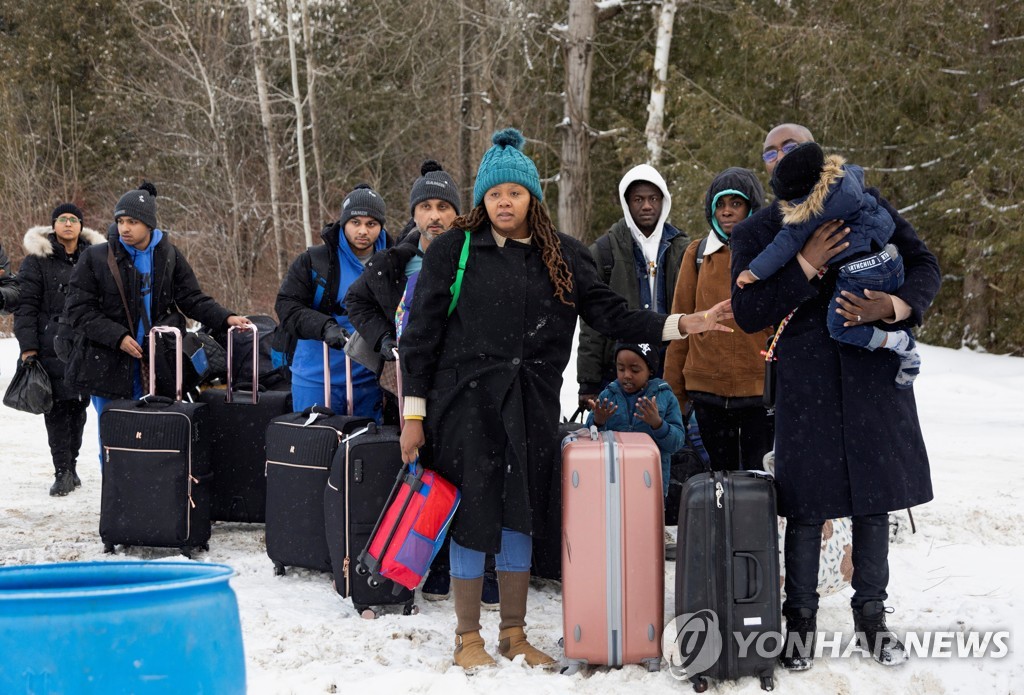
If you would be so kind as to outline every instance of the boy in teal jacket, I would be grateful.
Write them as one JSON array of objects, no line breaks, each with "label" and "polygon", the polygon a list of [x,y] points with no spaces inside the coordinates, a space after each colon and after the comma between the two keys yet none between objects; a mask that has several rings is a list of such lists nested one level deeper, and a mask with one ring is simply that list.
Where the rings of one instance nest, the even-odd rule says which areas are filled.
[{"label": "boy in teal jacket", "polygon": [[680,406],[668,383],[660,378],[652,377],[658,371],[659,355],[657,347],[645,343],[635,344],[618,344],[615,349],[616,377],[591,403],[591,413],[588,417],[587,426],[594,425],[601,431],[642,432],[651,436],[661,452],[661,461],[663,494],[667,496],[670,474],[671,456],[685,444],[685,434]]}]

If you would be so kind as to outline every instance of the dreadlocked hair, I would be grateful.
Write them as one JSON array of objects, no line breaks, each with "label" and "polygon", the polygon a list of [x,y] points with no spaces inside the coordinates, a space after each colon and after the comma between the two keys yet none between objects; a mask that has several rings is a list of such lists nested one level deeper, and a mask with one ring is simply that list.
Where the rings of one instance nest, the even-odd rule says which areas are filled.
[{"label": "dreadlocked hair", "polygon": [[[561,253],[561,243],[545,206],[536,198],[531,196],[527,217],[527,223],[535,244],[541,251],[543,261],[548,270],[549,277],[555,288],[555,296],[566,306],[575,306],[570,297],[573,290],[573,277]],[[490,223],[484,204],[474,207],[470,212],[455,219],[451,228],[477,230]]]}]

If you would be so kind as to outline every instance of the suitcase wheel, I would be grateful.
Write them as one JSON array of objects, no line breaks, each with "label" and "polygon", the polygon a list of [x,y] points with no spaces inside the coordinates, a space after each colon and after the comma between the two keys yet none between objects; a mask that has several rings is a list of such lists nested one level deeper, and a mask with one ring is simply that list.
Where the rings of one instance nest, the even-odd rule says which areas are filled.
[{"label": "suitcase wheel", "polygon": [[381,586],[381,582],[377,580],[377,579],[373,577],[369,577],[367,581],[369,586],[372,588],[378,588]]},{"label": "suitcase wheel", "polygon": [[410,615],[416,615],[419,613],[418,606],[412,603],[404,604],[403,611],[403,615],[407,616]]},{"label": "suitcase wheel", "polygon": [[108,543],[104,543],[103,553],[108,554],[115,554],[115,548],[114,544]]},{"label": "suitcase wheel", "polygon": [[190,546],[184,546],[180,548],[180,554],[187,558],[191,560],[193,548]]},{"label": "suitcase wheel", "polygon": [[560,671],[561,675],[571,676],[575,675],[583,670],[584,665],[583,662],[575,660],[571,660],[561,666]]},{"label": "suitcase wheel", "polygon": [[275,576],[283,576],[286,574],[286,570],[283,564],[275,562],[274,565],[274,572]]},{"label": "suitcase wheel", "polygon": [[661,658],[652,658],[644,660],[644,664],[648,672],[657,672],[661,670]]},{"label": "suitcase wheel", "polygon": [[694,692],[701,693],[706,691],[708,687],[708,683],[707,679],[703,677],[697,676],[692,679]]},{"label": "suitcase wheel", "polygon": [[359,612],[360,617],[364,619],[371,620],[375,619],[379,617],[377,611],[372,607],[368,606],[364,606],[354,605],[355,609]]},{"label": "suitcase wheel", "polygon": [[761,689],[765,691],[773,691],[774,687],[774,681],[772,676],[762,676],[760,680],[761,684]]},{"label": "suitcase wheel", "polygon": [[358,575],[362,576],[366,576],[369,572],[368,567],[362,563],[358,563],[356,566],[356,571]]}]

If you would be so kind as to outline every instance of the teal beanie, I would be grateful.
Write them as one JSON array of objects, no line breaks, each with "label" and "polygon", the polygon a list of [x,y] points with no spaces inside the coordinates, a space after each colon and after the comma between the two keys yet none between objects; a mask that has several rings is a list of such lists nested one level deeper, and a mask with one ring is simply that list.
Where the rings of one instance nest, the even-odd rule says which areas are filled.
[{"label": "teal beanie", "polygon": [[484,154],[479,166],[473,192],[473,207],[478,206],[482,201],[487,190],[497,185],[505,183],[515,183],[523,186],[539,201],[544,201],[537,169],[533,161],[521,151],[526,140],[517,129],[509,128],[494,133],[492,137],[493,146]]}]

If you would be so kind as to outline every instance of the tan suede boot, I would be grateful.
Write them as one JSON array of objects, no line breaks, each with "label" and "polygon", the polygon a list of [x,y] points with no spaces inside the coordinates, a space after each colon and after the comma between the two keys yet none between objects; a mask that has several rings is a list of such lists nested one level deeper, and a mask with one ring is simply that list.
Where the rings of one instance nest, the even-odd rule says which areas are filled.
[{"label": "tan suede boot", "polygon": [[451,583],[457,620],[454,657],[454,663],[470,674],[484,669],[496,667],[496,663],[486,650],[480,632],[481,595],[483,582],[483,577],[470,580],[458,579],[452,576]]},{"label": "tan suede boot", "polygon": [[529,572],[502,572],[497,572],[499,586],[501,619],[499,637],[499,653],[511,660],[522,653],[526,664],[532,667],[553,668],[558,664],[555,659],[532,646],[527,640],[524,629],[529,579]]}]

